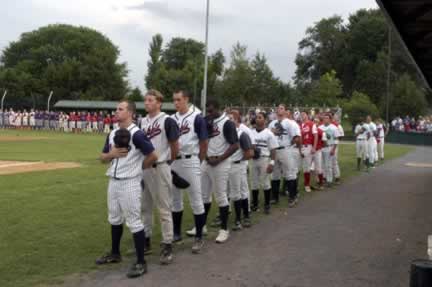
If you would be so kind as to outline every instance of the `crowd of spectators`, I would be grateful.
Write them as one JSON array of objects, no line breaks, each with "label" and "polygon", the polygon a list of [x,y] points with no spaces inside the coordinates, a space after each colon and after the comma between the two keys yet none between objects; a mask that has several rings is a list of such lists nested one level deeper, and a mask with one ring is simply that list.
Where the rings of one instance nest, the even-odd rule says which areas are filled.
[{"label": "crowd of spectators", "polygon": [[432,116],[419,116],[418,118],[407,116],[403,117],[397,116],[391,122],[391,130],[396,131],[402,132],[419,133],[432,133]]}]

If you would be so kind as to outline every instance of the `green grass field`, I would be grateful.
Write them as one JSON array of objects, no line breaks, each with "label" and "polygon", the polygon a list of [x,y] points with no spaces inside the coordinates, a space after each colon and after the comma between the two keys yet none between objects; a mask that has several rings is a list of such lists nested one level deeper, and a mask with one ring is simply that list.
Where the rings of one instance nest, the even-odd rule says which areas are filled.
[{"label": "green grass field", "polygon": [[[0,160],[51,161],[73,161],[82,164],[81,168],[0,176],[0,286],[5,287],[35,286],[41,284],[61,283],[64,276],[71,274],[91,271],[97,269],[94,263],[95,258],[109,249],[110,243],[109,226],[107,222],[106,191],[108,181],[104,174],[106,169],[97,159],[106,138],[100,135],[74,135],[45,132],[11,131],[0,130],[0,136],[31,136],[46,137],[46,139],[32,141],[0,142]],[[356,174],[354,145],[343,144],[340,151],[340,162],[343,179]],[[386,159],[396,158],[410,151],[409,147],[386,145]],[[192,218],[189,206],[185,204],[186,209],[183,229],[192,226]],[[125,232],[122,244],[123,252],[132,247],[132,241],[129,233]],[[161,231],[157,228],[154,233],[153,248],[158,246]],[[180,249],[190,248],[190,243],[186,242]],[[210,220],[214,217],[216,210],[213,206]],[[151,257],[150,261],[156,261],[157,257]],[[125,264],[129,264],[129,260],[125,259]],[[279,206],[284,209],[287,204]],[[211,248],[210,242],[206,248]]]}]

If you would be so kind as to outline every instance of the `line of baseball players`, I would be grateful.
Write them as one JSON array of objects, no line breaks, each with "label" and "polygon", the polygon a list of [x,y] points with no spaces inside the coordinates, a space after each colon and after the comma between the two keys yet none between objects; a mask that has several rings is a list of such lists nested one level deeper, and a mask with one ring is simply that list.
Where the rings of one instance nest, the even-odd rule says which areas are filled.
[{"label": "line of baseball players", "polygon": [[78,133],[108,133],[113,129],[118,128],[117,119],[115,116],[103,111],[95,112],[73,111],[69,113],[54,111],[41,111],[31,109],[29,112],[26,110],[21,111],[19,110],[15,112],[12,108],[3,112],[0,109],[0,128],[26,130],[47,130]]},{"label": "line of baseball players", "polygon": [[[97,264],[121,262],[120,245],[124,221],[133,234],[137,259],[127,273],[127,277],[139,277],[148,270],[143,256],[152,252],[151,240],[153,231],[153,212],[158,211],[162,235],[160,264],[170,264],[173,260],[173,244],[181,242],[183,232],[182,223],[184,208],[183,194],[187,194],[194,219],[194,226],[184,233],[194,238],[191,253],[200,253],[204,245],[203,235],[207,233],[208,215],[212,206],[213,197],[218,210],[217,224],[219,229],[215,242],[224,244],[229,238],[229,225],[230,207],[232,203],[234,218],[231,230],[237,231],[251,226],[250,212],[258,212],[262,206],[264,214],[270,214],[271,204],[278,204],[280,196],[288,195],[289,208],[298,205],[298,183],[300,170],[303,170],[305,192],[312,192],[312,179],[316,177],[317,189],[322,189],[340,181],[340,170],[338,162],[338,145],[344,134],[338,119],[327,113],[318,115],[312,120],[306,112],[302,112],[297,122],[282,103],[277,109],[277,119],[269,123],[265,112],[259,112],[250,128],[242,122],[242,114],[237,110],[224,111],[216,100],[208,100],[206,107],[206,118],[194,107],[189,105],[190,94],[184,90],[178,90],[173,93],[173,100],[177,112],[171,116],[161,111],[164,100],[163,94],[155,90],[149,90],[144,97],[145,108],[148,114],[141,122],[141,129],[132,121],[136,108],[134,102],[120,101],[116,111],[119,127],[109,133],[101,157],[102,161],[110,163],[107,174],[110,179],[108,190],[108,220],[111,225],[112,247],[109,253],[97,259]],[[129,149],[117,148],[114,143],[116,133],[119,128],[127,128],[132,134]],[[172,183],[172,171],[187,181],[190,186],[185,190],[177,189]],[[263,204],[260,204],[260,193],[263,193]],[[251,188],[247,177],[250,172]]]}]

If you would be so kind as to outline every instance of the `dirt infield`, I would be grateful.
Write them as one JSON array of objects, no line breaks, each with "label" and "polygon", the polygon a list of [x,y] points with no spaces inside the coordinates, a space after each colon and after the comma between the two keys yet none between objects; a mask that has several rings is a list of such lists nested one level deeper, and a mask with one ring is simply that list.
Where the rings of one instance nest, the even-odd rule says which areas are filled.
[{"label": "dirt infield", "polygon": [[46,137],[37,137],[19,136],[0,136],[0,142],[10,142],[25,141],[42,140],[49,139]]},{"label": "dirt infield", "polygon": [[76,168],[80,167],[80,164],[72,162],[33,162],[11,161],[0,161],[0,175],[7,175],[21,173],[25,173],[39,171],[44,171],[61,169]]}]

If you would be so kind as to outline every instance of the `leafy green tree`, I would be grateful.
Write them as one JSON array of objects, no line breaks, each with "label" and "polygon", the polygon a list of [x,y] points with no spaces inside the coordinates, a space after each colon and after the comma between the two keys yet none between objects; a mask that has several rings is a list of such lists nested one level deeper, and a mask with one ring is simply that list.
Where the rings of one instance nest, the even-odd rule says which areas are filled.
[{"label": "leafy green tree", "polygon": [[53,101],[61,99],[119,99],[123,97],[127,89],[127,83],[126,79],[127,73],[126,65],[118,62],[119,50],[107,37],[92,29],[84,27],[76,27],[69,25],[57,24],[43,27],[31,32],[23,33],[18,41],[10,43],[1,56],[0,62],[8,72],[17,75],[15,86],[19,83],[22,88],[16,94],[23,98],[31,97],[31,91],[43,94],[48,94],[50,90],[54,91]]},{"label": "leafy green tree", "polygon": [[312,105],[327,106],[335,106],[342,94],[342,85],[340,80],[336,76],[336,72],[333,70],[321,76],[320,80],[316,82],[312,85],[312,89],[309,97],[308,103]]},{"label": "leafy green tree", "polygon": [[427,107],[427,103],[424,91],[420,88],[417,85],[408,74],[405,73],[397,80],[392,89],[391,99],[390,106],[390,113],[391,117],[398,116],[406,116],[404,115],[414,116],[423,115]]},{"label": "leafy green tree", "polygon": [[371,100],[368,95],[360,92],[354,91],[350,100],[346,102],[342,105],[344,113],[348,115],[349,121],[354,125],[358,123],[362,120],[364,120],[367,115],[371,115],[374,118],[380,115],[377,107]]},{"label": "leafy green tree", "polygon": [[138,102],[142,102],[143,100],[143,95],[141,91],[138,87],[133,88],[135,89],[130,90],[132,91],[128,94],[128,99],[132,101]]}]

